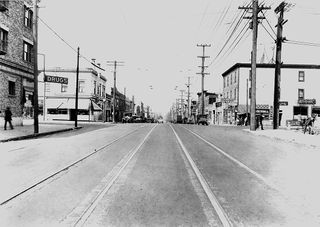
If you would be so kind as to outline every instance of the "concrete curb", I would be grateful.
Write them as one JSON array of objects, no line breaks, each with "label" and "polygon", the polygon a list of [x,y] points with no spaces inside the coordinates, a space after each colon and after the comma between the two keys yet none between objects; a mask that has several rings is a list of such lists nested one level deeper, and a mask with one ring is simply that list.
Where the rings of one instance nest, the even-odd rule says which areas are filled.
[{"label": "concrete curb", "polygon": [[24,140],[26,139],[37,138],[43,136],[59,133],[68,131],[81,129],[82,127],[76,127],[72,128],[69,128],[58,130],[46,132],[40,133],[36,133],[28,135],[15,137],[7,139],[1,140],[0,139],[0,143],[2,143],[12,141]]}]

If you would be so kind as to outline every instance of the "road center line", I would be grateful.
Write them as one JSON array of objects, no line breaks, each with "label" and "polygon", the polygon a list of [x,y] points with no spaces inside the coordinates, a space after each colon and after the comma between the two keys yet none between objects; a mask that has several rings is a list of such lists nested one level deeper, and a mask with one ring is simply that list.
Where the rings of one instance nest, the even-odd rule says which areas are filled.
[{"label": "road center line", "polygon": [[237,164],[239,166],[247,171],[266,184],[266,185],[280,193],[283,194],[279,188],[274,184],[269,181],[263,177],[263,176],[251,169],[247,166],[241,162],[231,156],[215,145],[205,139],[196,133],[183,126],[180,126],[185,129],[197,137],[201,140],[208,144],[208,145],[212,147],[230,160]]},{"label": "road center line", "polygon": [[210,187],[203,176],[198,168],[192,159],[189,153],[183,144],[180,138],[172,126],[170,124],[170,126],[174,133],[180,145],[190,164],[193,170],[198,178],[200,183],[204,190],[207,196],[216,212],[219,217],[220,220],[224,227],[230,227],[233,225],[232,224],[223,208],[222,207],[219,203],[216,197],[210,188]]}]

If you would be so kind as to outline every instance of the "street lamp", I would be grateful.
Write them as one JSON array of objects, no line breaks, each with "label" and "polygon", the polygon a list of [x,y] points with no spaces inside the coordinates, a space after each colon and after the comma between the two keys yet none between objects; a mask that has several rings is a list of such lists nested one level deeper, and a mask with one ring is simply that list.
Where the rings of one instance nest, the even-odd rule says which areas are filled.
[{"label": "street lamp", "polygon": [[43,104],[43,121],[45,121],[45,111],[46,113],[45,106],[46,90],[45,74],[45,54],[39,53],[37,54],[43,56],[43,75],[44,89]]}]

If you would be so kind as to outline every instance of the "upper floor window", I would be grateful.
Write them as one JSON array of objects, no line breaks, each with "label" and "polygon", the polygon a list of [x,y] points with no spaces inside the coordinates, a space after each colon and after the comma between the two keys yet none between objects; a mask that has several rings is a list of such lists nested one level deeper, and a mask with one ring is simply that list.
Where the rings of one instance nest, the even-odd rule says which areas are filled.
[{"label": "upper floor window", "polygon": [[304,89],[298,89],[298,97],[299,101],[300,99],[304,99]]},{"label": "upper floor window", "polygon": [[233,79],[233,74],[230,74],[230,85],[232,85]]},{"label": "upper floor window", "polygon": [[229,76],[227,76],[227,86],[229,86]]},{"label": "upper floor window", "polygon": [[226,77],[224,77],[223,80],[223,86],[225,89],[226,85]]},{"label": "upper floor window", "polygon": [[8,83],[9,87],[9,95],[15,95],[15,82],[11,81],[7,81],[10,83]]},{"label": "upper floor window", "polygon": [[237,81],[237,73],[235,71],[234,78],[234,83],[238,82]]},{"label": "upper floor window", "polygon": [[79,81],[79,93],[84,93],[85,81]]},{"label": "upper floor window", "polygon": [[26,42],[24,42],[23,45],[23,60],[31,63],[32,61],[32,52],[33,46],[30,44]]},{"label": "upper floor window", "polygon": [[97,90],[96,92],[97,88],[97,83],[98,82],[94,81],[94,94],[96,94]]},{"label": "upper floor window", "polygon": [[305,72],[303,71],[299,71],[298,76],[298,81],[300,82],[304,82],[305,80]]},{"label": "upper floor window", "polygon": [[0,28],[0,55],[6,54],[7,53],[8,41],[8,31],[4,30],[5,29]]},{"label": "upper floor window", "polygon": [[234,92],[234,99],[237,99],[237,92],[236,94],[237,90],[235,87]]},{"label": "upper floor window", "polygon": [[29,28],[32,28],[32,24],[33,18],[32,20],[33,14],[33,13],[31,9],[29,7],[25,6],[24,7],[24,25]]}]

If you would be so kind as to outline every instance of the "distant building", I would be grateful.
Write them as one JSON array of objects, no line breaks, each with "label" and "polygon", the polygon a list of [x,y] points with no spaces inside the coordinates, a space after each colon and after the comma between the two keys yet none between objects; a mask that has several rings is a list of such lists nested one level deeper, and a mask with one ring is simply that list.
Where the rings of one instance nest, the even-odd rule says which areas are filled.
[{"label": "distant building", "polygon": [[[14,1],[0,1],[0,110],[2,114],[7,106],[9,106],[13,114],[13,125],[21,125],[23,117],[33,117],[33,97],[34,87],[33,83],[34,79],[33,61],[34,57],[33,48],[32,25],[33,23],[32,0],[16,0]],[[0,121],[4,120],[2,117]]]},{"label": "distant building", "polygon": [[[281,76],[280,115],[281,125],[285,125],[287,120],[298,119],[305,119],[313,114],[320,114],[320,95],[319,90],[320,74],[320,65],[296,64],[283,64],[281,67]],[[223,96],[222,101],[224,108],[224,123],[235,124],[237,118],[244,118],[247,112],[250,112],[250,74],[251,64],[245,63],[237,63],[222,74],[223,80]],[[264,115],[265,122],[271,124],[273,117],[274,78],[275,68],[275,64],[257,64],[256,89],[256,113]]]},{"label": "distant building", "polygon": [[[204,114],[207,115],[207,118],[210,124],[214,124],[215,122],[215,105],[214,105],[217,99],[218,95],[219,94],[207,92],[205,89],[204,94]],[[197,93],[198,97],[198,115],[201,115],[202,107],[201,94],[203,93],[199,92]]]},{"label": "distant building", "polygon": [[[75,120],[75,105],[76,83],[76,69],[53,68],[51,69],[46,69],[47,81],[44,82],[43,71],[39,77],[39,113],[44,115],[45,120]],[[108,117],[108,100],[106,94],[106,79],[102,74],[91,68],[79,69],[78,104],[78,120],[89,121],[103,121],[104,116]],[[63,83],[57,83],[54,78],[61,78],[65,81],[67,78],[67,84]]]}]

